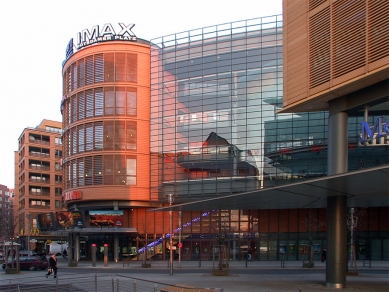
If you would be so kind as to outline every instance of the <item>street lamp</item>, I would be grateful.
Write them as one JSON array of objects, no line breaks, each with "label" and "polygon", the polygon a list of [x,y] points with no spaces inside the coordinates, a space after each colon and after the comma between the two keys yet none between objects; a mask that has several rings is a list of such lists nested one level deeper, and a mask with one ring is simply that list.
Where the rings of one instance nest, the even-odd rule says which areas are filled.
[{"label": "street lamp", "polygon": [[28,213],[26,215],[28,222],[28,230],[27,245],[28,256],[30,256],[30,219],[31,215],[32,214]]},{"label": "street lamp", "polygon": [[182,223],[181,221],[182,213],[183,212],[179,211],[179,246],[178,244],[179,250],[179,268],[181,268],[181,249],[182,245],[181,240],[182,228],[181,223]]},{"label": "street lamp", "polygon": [[[172,250],[173,242],[173,225],[172,216],[172,212],[170,209],[169,213],[170,219],[170,234],[169,238],[170,250],[170,275],[173,275],[173,248]],[[173,194],[169,194],[168,197],[168,201],[170,206],[172,205],[174,201],[174,197]]]}]

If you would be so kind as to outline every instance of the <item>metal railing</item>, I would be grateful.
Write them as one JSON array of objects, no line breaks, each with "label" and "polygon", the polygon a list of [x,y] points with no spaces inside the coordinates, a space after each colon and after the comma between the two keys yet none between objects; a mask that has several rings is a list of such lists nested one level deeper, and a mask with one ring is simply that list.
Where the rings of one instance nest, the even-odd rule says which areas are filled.
[{"label": "metal railing", "polygon": [[81,291],[100,292],[118,292],[122,291],[135,292],[143,292],[147,291],[158,292],[182,291],[189,292],[205,291],[214,292],[221,292],[224,290],[220,288],[210,288],[188,287],[155,282],[136,278],[118,275],[96,274],[80,275],[58,275],[56,279],[52,276],[47,279],[42,280],[35,277],[22,277],[15,279],[3,280],[0,284],[0,291],[10,292],[35,291],[64,291],[77,292]]}]

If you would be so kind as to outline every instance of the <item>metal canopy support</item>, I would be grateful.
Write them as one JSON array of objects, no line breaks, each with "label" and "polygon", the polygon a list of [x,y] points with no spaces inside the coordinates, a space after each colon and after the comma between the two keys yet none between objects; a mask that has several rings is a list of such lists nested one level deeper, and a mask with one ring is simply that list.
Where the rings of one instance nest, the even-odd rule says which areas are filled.
[{"label": "metal canopy support", "polygon": [[[347,250],[346,251],[347,241],[347,195],[341,195],[337,192],[342,186],[334,184],[333,196],[330,190],[327,198],[327,250],[326,273],[326,286],[332,288],[345,288],[346,284]],[[339,105],[338,101],[334,103],[330,103],[330,115],[328,119],[328,175],[338,174],[347,172],[348,158],[347,152],[348,150],[348,140],[347,123],[348,117],[347,113],[336,110]]]}]

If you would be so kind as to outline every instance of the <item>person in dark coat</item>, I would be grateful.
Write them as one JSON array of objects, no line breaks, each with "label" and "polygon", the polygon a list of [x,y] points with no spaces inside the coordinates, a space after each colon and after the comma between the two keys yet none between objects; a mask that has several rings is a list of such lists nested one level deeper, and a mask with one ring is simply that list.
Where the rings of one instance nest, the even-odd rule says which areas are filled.
[{"label": "person in dark coat", "polygon": [[46,278],[48,278],[49,274],[50,276],[53,271],[54,273],[54,278],[56,278],[57,274],[57,260],[55,254],[51,254],[50,258],[49,259],[49,269],[47,275],[46,273]]},{"label": "person in dark coat", "polygon": [[323,263],[326,259],[326,256],[327,246],[324,246],[323,250],[322,251],[322,261]]}]

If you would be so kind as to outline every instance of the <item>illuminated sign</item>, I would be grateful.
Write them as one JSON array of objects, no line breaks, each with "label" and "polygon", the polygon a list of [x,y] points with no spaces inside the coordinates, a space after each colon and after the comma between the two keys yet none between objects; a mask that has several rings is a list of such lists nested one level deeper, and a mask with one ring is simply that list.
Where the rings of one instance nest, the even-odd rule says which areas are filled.
[{"label": "illuminated sign", "polygon": [[95,226],[104,227],[123,226],[123,211],[121,210],[100,210],[102,211],[96,210],[90,210],[89,213],[90,220],[90,224],[93,228]]},{"label": "illuminated sign", "polygon": [[77,34],[77,44],[75,45],[72,38],[69,42],[66,49],[66,57],[64,63],[74,52],[74,48],[80,49],[86,46],[96,43],[108,41],[114,41],[118,40],[125,41],[136,41],[137,39],[136,35],[133,33],[132,29],[136,24],[130,24],[126,25],[123,23],[118,23],[118,26],[115,31],[114,27],[109,22],[101,27],[99,25],[93,26],[90,30],[86,29],[83,30]]},{"label": "illuminated sign", "polygon": [[55,213],[58,227],[66,229],[70,227],[83,227],[84,225],[83,216],[83,212],[81,211],[59,211]]},{"label": "illuminated sign", "polygon": [[385,122],[382,121],[383,117],[382,116],[377,118],[373,126],[371,128],[368,123],[369,122],[363,121],[361,124],[362,128],[361,132],[361,136],[360,143],[363,145],[367,146],[389,144],[389,120]]},{"label": "illuminated sign", "polygon": [[72,200],[78,200],[82,199],[82,195],[81,191],[67,191],[69,192],[64,192],[62,196],[62,201],[64,202]]},{"label": "illuminated sign", "polygon": [[37,217],[37,221],[38,227],[40,230],[44,230],[56,228],[55,222],[56,223],[54,216],[54,213],[50,212],[51,213],[38,214]]}]

